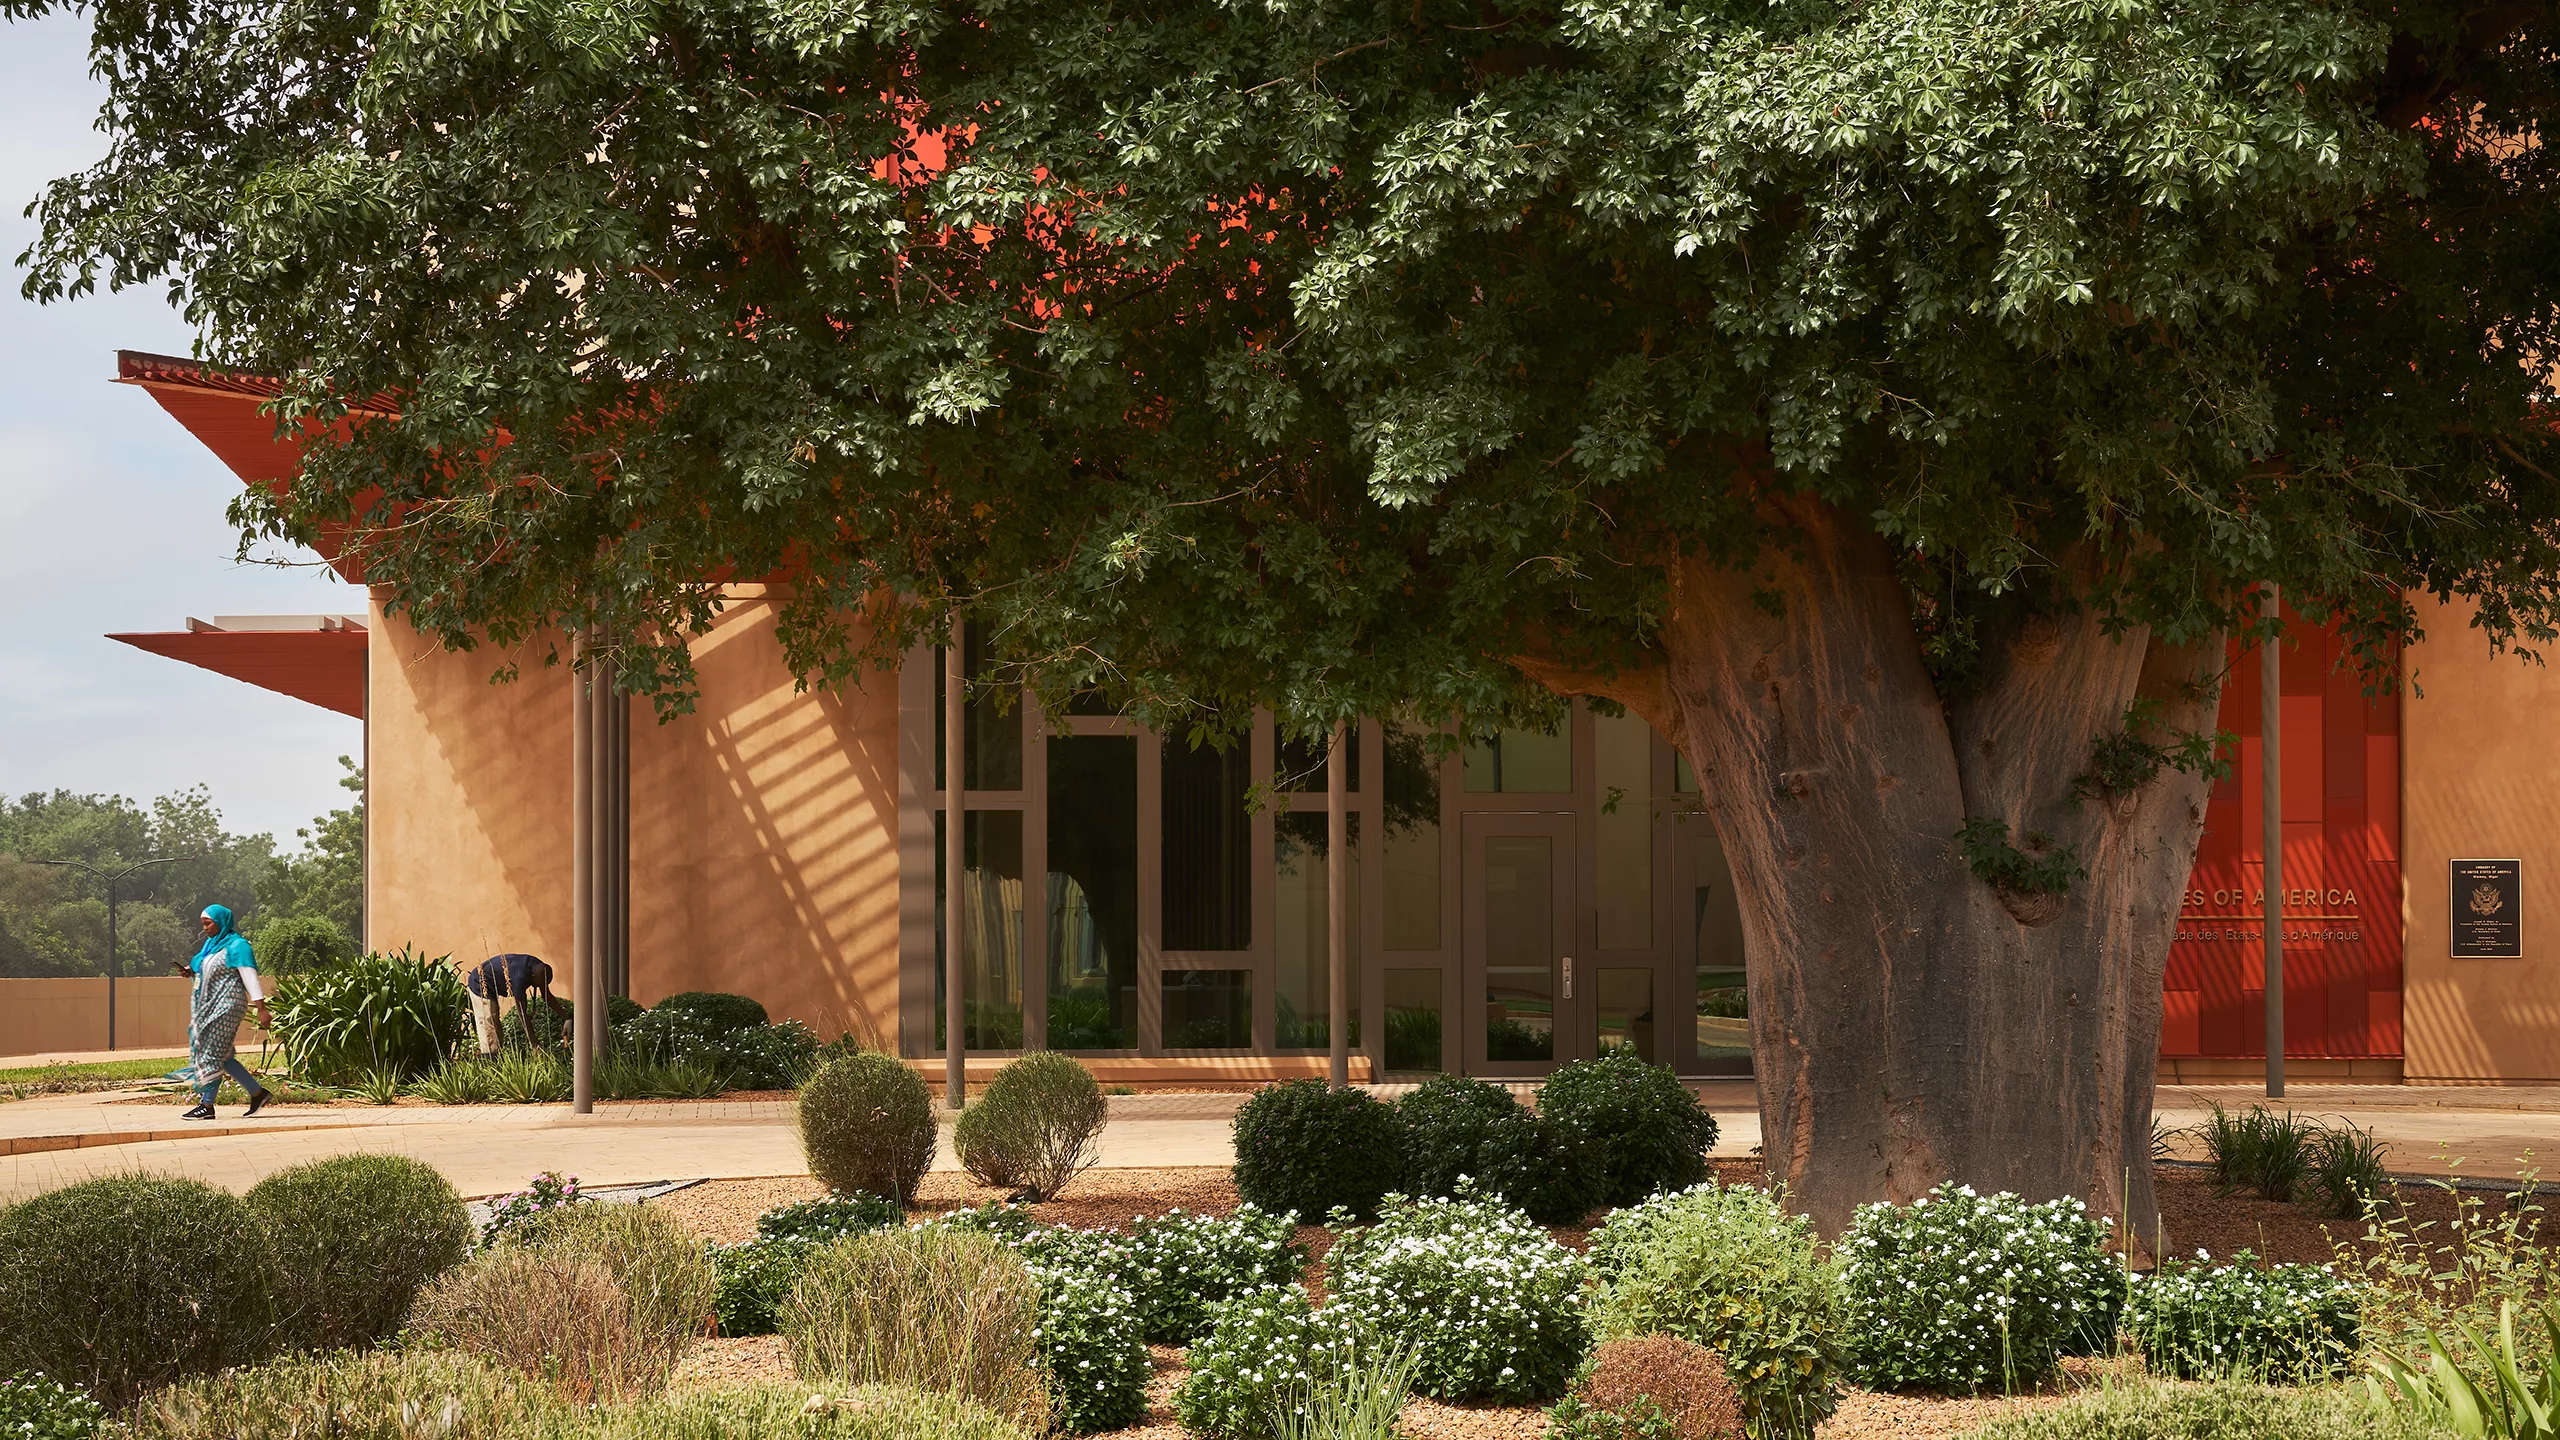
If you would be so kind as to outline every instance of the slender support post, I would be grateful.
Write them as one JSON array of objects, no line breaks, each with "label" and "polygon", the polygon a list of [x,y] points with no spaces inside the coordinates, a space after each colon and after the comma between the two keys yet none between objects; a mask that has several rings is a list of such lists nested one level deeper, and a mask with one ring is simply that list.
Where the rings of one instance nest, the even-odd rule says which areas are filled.
[{"label": "slender support post", "polygon": [[[2264,964],[2266,1093],[2270,1099],[2284,1096],[2283,882],[2282,863],[2283,842],[2281,652],[2278,638],[2272,634],[2262,643],[2260,656],[2262,759]],[[2280,596],[2271,583],[2262,590],[2262,615],[2271,620],[2280,619]]]},{"label": "slender support post", "polygon": [[117,979],[121,968],[117,942],[117,880],[122,877],[111,877],[107,883],[108,927],[107,970],[107,1049],[112,1052],[117,1048]]},{"label": "slender support post", "polygon": [[1348,1021],[1350,1006],[1348,883],[1352,860],[1349,841],[1348,780],[1351,744],[1356,743],[1357,730],[1338,722],[1332,733],[1327,769],[1328,858],[1326,867],[1329,1058],[1329,1084],[1334,1091],[1347,1088],[1349,1073]]},{"label": "slender support post", "polygon": [[945,655],[944,684],[945,777],[944,880],[946,1095],[948,1107],[959,1110],[966,1102],[965,1057],[966,906],[965,899],[965,751],[965,622],[955,614]]},{"label": "slender support post", "polygon": [[[606,732],[609,738],[606,798],[609,816],[606,881],[610,902],[603,935],[607,960],[602,995],[628,996],[630,983],[629,922],[631,844],[629,808],[630,770],[629,699],[612,676],[599,677],[605,699]],[[599,1011],[595,1035],[600,1053],[610,1036],[610,1011]]]},{"label": "slender support post", "polygon": [[[573,1113],[592,1114],[594,1050],[590,1035],[593,1016],[601,1001],[595,965],[599,927],[596,913],[595,720],[598,702],[592,691],[592,673],[586,665],[575,665],[572,672],[573,704],[572,764],[573,776],[573,833],[572,837],[573,901],[572,978],[574,1007],[572,1033]],[[576,658],[584,661],[591,647],[590,638],[581,634],[576,645]]]}]

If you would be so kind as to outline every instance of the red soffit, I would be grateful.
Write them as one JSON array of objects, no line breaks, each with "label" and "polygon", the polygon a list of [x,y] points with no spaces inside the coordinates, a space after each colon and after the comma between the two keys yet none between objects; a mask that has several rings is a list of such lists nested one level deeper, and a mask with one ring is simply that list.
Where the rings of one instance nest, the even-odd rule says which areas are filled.
[{"label": "red soffit", "polygon": [[155,654],[182,661],[358,719],[364,718],[367,631],[355,630],[197,631],[111,634],[107,637]]}]

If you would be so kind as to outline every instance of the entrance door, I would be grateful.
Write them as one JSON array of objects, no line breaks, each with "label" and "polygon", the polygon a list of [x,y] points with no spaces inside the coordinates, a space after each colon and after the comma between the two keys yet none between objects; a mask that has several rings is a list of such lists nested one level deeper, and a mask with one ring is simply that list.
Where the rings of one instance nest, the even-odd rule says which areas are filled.
[{"label": "entrance door", "polygon": [[1469,1074],[1538,1075],[1582,1054],[1581,1040],[1591,1028],[1587,997],[1578,994],[1574,971],[1574,818],[1569,815],[1472,814],[1464,821],[1463,874],[1462,1055]]}]

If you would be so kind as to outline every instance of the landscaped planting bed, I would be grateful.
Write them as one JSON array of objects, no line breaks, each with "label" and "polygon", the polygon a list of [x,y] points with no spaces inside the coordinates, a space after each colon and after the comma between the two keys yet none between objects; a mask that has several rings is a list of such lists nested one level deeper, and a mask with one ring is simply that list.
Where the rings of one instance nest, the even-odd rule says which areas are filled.
[{"label": "landscaped planting bed", "polygon": [[[961,1145],[966,1175],[927,1169],[940,1143],[925,1081],[887,1056],[842,1052],[816,1060],[797,1106],[812,1177],[704,1183],[643,1206],[596,1203],[549,1175],[493,1206],[475,1230],[442,1178],[398,1157],[345,1157],[276,1177],[242,1198],[187,1181],[133,1175],[71,1187],[0,1213],[0,1353],[30,1358],[58,1380],[0,1386],[0,1430],[41,1440],[103,1440],[81,1391],[120,1412],[118,1440],[278,1440],[311,1433],[405,1435],[427,1414],[444,1440],[1031,1440],[1075,1434],[1213,1440],[1449,1440],[1817,1440],[1984,1432],[1983,1440],[2391,1440],[2404,1432],[2335,1382],[2438,1346],[2456,1369],[2391,1370],[2404,1415],[2436,1424],[2476,1402],[2459,1377],[2545,1373],[2560,1320],[2482,1354],[2498,1306],[2560,1293],[2537,1206],[2419,1187],[2350,1224],[2233,1192],[2281,1190],[2232,1163],[2159,1175],[2180,1250],[2151,1275],[2127,1275],[2105,1216],[1949,1184],[1907,1204],[1872,1204],[1826,1241],[1744,1162],[1706,1163],[1714,1123],[1668,1075],[1622,1059],[1567,1067],[1530,1112],[1493,1087],[1443,1081],[1394,1104],[1307,1084],[1270,1086],[1237,1113],[1234,1168],[1088,1173],[1108,1107],[1080,1064],[1054,1056],[993,1092]],[[2361,1161],[2287,1193],[2333,1212],[2379,1176]],[[2237,1231],[2263,1253],[2197,1254],[2185,1242]]]}]

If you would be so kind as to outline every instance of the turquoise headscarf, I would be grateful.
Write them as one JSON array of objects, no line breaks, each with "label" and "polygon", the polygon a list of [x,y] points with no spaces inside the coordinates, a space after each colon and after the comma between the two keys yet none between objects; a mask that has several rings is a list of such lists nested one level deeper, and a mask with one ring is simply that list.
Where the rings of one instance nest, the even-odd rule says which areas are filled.
[{"label": "turquoise headscarf", "polygon": [[204,961],[218,954],[226,955],[226,964],[234,968],[255,969],[254,951],[248,941],[237,933],[232,912],[221,904],[211,904],[203,910],[202,917],[213,921],[216,928],[188,963],[190,971],[201,974]]}]

